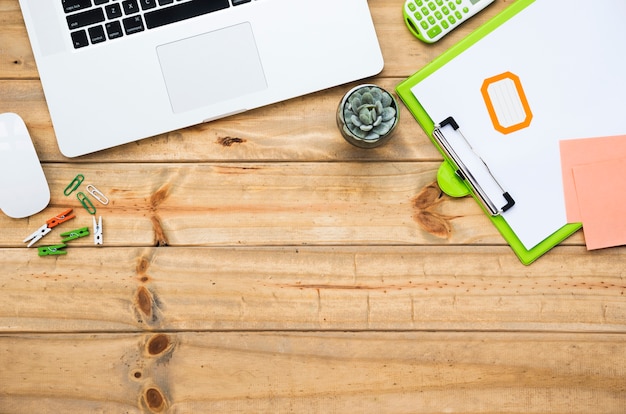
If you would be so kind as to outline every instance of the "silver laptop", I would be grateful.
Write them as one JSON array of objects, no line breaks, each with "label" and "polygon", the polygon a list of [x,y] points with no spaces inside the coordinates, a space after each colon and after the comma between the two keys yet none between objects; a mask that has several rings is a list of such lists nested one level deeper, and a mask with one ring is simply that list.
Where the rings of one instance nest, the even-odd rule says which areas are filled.
[{"label": "silver laptop", "polygon": [[211,120],[374,75],[383,69],[383,59],[366,0],[19,0],[22,10],[60,150],[65,156],[74,157]]}]

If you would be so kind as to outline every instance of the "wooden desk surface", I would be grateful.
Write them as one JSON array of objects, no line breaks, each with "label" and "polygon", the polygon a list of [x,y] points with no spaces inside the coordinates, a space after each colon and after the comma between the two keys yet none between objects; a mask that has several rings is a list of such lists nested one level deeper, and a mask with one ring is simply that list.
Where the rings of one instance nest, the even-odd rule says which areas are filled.
[{"label": "wooden desk surface", "polygon": [[[76,159],[66,159],[59,153],[17,0],[0,0],[0,112],[18,112],[28,125],[53,193],[50,207],[30,219],[13,220],[0,213],[0,413],[274,412],[367,413],[499,412],[626,413],[626,248],[587,252],[581,231],[528,267],[521,264],[473,200],[443,196],[434,182],[441,157],[404,107],[399,132],[385,147],[365,151],[346,144],[336,128],[333,112],[350,84],[239,115]],[[511,2],[500,0],[435,46],[428,46],[411,37],[401,19],[402,0],[369,0],[387,67],[372,81],[390,90]],[[78,217],[62,226],[66,231],[91,224],[91,218],[73,197],[64,197],[63,190],[78,172],[111,198],[109,206],[96,206],[104,221],[104,247],[94,248],[91,238],[74,241],[67,256],[41,258],[21,241],[57,212],[73,207]],[[56,244],[58,232],[45,237]]]}]

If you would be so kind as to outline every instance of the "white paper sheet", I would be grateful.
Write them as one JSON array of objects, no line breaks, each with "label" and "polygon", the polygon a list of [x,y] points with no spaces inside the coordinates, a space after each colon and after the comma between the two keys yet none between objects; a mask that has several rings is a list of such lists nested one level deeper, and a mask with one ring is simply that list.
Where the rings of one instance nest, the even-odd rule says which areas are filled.
[{"label": "white paper sheet", "polygon": [[[505,23],[414,87],[412,92],[436,124],[453,115],[467,139],[489,166],[495,177],[516,201],[515,206],[502,215],[527,249],[531,249],[566,223],[558,141],[562,139],[617,135],[626,133],[626,26],[623,22],[626,12],[626,3],[622,0],[605,0],[600,2],[537,0]],[[484,80],[509,71],[519,78],[532,113],[531,125],[517,131],[505,134],[495,130],[481,91]]]}]

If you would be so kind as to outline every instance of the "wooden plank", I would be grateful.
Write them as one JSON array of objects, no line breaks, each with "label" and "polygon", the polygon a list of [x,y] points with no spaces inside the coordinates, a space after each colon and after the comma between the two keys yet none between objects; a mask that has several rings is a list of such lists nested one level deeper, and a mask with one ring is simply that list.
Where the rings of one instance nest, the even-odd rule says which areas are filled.
[{"label": "wooden plank", "polygon": [[[392,160],[442,160],[441,156],[405,107],[401,104],[401,122],[392,140],[386,145],[374,150],[363,150],[348,144],[342,137],[336,124],[335,114],[342,95],[359,82],[345,85],[208,123],[161,135],[75,159],[74,162],[107,162],[170,161],[174,162],[235,161],[279,161]],[[16,112],[24,118],[40,158],[44,162],[68,161],[59,152],[43,93],[39,81],[0,81],[0,112]],[[392,91],[401,78],[374,80],[377,84]]]},{"label": "wooden plank", "polygon": [[0,0],[0,78],[19,79],[38,78],[39,76],[26,31],[20,9],[19,4],[17,0]]},{"label": "wooden plank", "polygon": [[123,412],[128,413],[191,412],[240,413],[276,412],[323,413],[424,413],[441,412],[502,413],[622,413],[626,402],[626,358],[625,335],[604,335],[509,333],[431,333],[427,332],[345,333],[224,333],[172,333],[105,335],[5,335],[0,337],[0,384],[0,411],[7,414],[29,412]]},{"label": "wooden plank", "polygon": [[[219,245],[280,245],[375,244],[379,245],[420,244],[503,244],[504,240],[472,198],[454,199],[442,194],[434,182],[439,163],[378,162],[350,163],[328,163],[143,164],[47,164],[44,169],[53,195],[49,208],[27,220],[13,220],[0,214],[0,226],[7,229],[0,234],[0,246],[21,247],[23,239],[34,231],[49,218],[69,207],[73,207],[80,218],[58,227],[67,230],[91,225],[91,218],[81,206],[75,196],[65,197],[63,191],[79,172],[86,177],[81,190],[91,182],[111,199],[108,206],[97,205],[98,213],[105,216],[107,246],[149,245],[196,246]],[[56,244],[59,232],[55,231],[45,239],[45,244]],[[581,244],[581,235],[576,235],[569,243]],[[91,240],[77,240],[77,245],[91,245]]]},{"label": "wooden plank", "polygon": [[40,258],[30,249],[0,249],[0,290],[4,293],[0,305],[0,332],[44,332],[174,330],[439,330],[489,331],[512,330],[529,331],[626,332],[626,311],[624,271],[625,247],[585,254],[583,247],[559,247],[529,267],[522,266],[507,247],[446,247],[205,248],[74,248],[65,256]]}]

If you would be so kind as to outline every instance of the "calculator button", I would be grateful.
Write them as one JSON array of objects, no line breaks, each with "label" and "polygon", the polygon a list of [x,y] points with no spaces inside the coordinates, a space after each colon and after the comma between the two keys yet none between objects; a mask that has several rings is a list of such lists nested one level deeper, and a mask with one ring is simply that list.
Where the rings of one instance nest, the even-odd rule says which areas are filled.
[{"label": "calculator button", "polygon": [[424,16],[428,16],[430,13],[429,9],[427,7],[423,7],[421,10]]},{"label": "calculator button", "polygon": [[433,11],[437,9],[437,7],[433,2],[429,2],[428,5],[429,9]]},{"label": "calculator button", "polygon": [[436,24],[436,21],[434,17],[433,16],[429,16],[428,18],[428,22],[432,25]]},{"label": "calculator button", "polygon": [[452,16],[450,16],[449,15],[448,20],[450,23],[450,24],[454,25],[456,23],[456,19]]},{"label": "calculator button", "polygon": [[456,0],[456,4],[460,5],[462,2],[462,0]]},{"label": "calculator button", "polygon": [[468,7],[464,7],[463,10],[464,13],[468,13],[469,12],[469,8]]},{"label": "calculator button", "polygon": [[412,3],[408,3],[408,7],[411,12],[413,12],[417,10],[417,7]]},{"label": "calculator button", "polygon": [[442,33],[442,31],[441,27],[437,25],[437,26],[432,27],[427,33],[427,34],[431,39],[438,35],[438,34]]},{"label": "calculator button", "polygon": [[456,5],[452,2],[451,1],[448,5],[450,9],[454,11],[455,9],[456,11]]},{"label": "calculator button", "polygon": [[442,6],[443,4],[443,0],[436,0],[436,2],[438,6]]},{"label": "calculator button", "polygon": [[463,16],[462,15],[458,10],[457,12],[456,10],[455,15],[458,20],[461,20]]},{"label": "calculator button", "polygon": [[419,12],[415,12],[417,13],[414,13],[414,17],[419,21],[422,20],[422,16]]},{"label": "calculator button", "polygon": [[429,24],[425,21],[423,21],[420,23],[423,29],[425,30],[429,28]]},{"label": "calculator button", "polygon": [[423,7],[423,0],[417,0],[416,2],[417,6],[421,7],[422,5]]},{"label": "calculator button", "polygon": [[435,14],[435,18],[436,16],[437,20],[441,20],[443,17],[442,13],[440,11],[436,11]]},{"label": "calculator button", "polygon": [[448,29],[450,26],[446,20],[442,20],[444,21],[441,21],[441,25],[443,28],[444,29]]},{"label": "calculator button", "polygon": [[448,8],[444,6],[442,9],[441,9],[444,15],[448,15],[450,12]]}]

